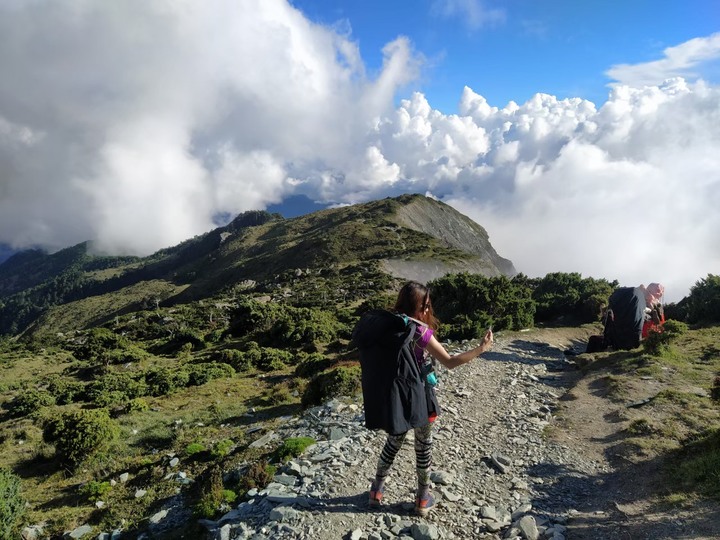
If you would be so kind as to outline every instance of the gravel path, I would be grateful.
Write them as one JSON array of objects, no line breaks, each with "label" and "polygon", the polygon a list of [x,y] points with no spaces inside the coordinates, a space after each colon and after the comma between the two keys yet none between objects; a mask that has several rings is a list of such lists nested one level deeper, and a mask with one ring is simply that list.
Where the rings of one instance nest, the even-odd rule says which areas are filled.
[{"label": "gravel path", "polygon": [[[384,506],[378,511],[367,507],[367,492],[384,436],[367,430],[362,425],[362,404],[334,401],[307,411],[301,419],[290,419],[276,432],[265,433],[253,443],[260,448],[291,436],[311,436],[320,441],[279,472],[272,484],[232,510],[217,522],[206,522],[210,538],[225,539],[300,538],[304,539],[481,538],[551,538],[558,540],[568,537],[567,525],[596,490],[597,479],[608,470],[604,463],[586,459],[571,448],[552,442],[545,433],[573,370],[561,347],[522,339],[497,337],[493,350],[476,360],[453,371],[441,370],[438,394],[443,411],[435,430],[433,478],[437,507],[426,519],[412,515],[415,484],[414,454],[410,435],[397,457],[386,487]],[[451,354],[468,347],[448,345]]]}]

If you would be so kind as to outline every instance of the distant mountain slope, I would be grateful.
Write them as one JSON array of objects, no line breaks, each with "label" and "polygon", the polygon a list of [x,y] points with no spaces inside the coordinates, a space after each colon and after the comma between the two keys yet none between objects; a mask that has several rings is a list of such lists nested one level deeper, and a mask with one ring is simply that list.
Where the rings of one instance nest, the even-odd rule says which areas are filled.
[{"label": "distant mountain slope", "polygon": [[461,251],[471,256],[461,261],[407,261],[392,259],[385,262],[385,266],[389,272],[399,276],[426,282],[449,273],[464,271],[488,276],[505,275],[511,276],[517,273],[511,261],[500,257],[490,243],[488,234],[483,227],[449,206],[429,198],[414,196],[409,202],[398,209],[396,213],[399,225],[432,236],[447,246]]},{"label": "distant mountain slope", "polygon": [[380,271],[397,278],[427,281],[449,273],[462,271],[490,276],[516,274],[512,263],[498,255],[482,227],[444,203],[419,195],[404,196],[320,211],[290,219],[266,212],[245,212],[227,225],[144,258],[91,256],[85,243],[51,255],[35,251],[18,253],[0,266],[0,333],[18,333],[53,305],[54,326],[58,331],[95,324],[117,314],[144,308],[151,302],[182,303],[205,299],[233,289],[237,284],[250,281],[267,290],[291,281],[297,273]]}]

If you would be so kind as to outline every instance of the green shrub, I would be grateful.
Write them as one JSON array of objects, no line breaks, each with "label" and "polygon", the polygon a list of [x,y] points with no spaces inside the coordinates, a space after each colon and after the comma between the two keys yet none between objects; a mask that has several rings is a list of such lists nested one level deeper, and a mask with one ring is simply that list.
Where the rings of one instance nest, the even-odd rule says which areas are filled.
[{"label": "green shrub", "polygon": [[192,356],[191,354],[194,346],[190,343],[184,343],[177,352],[177,359],[185,361],[190,360]]},{"label": "green shrub", "polygon": [[269,318],[268,316],[269,308],[264,304],[253,300],[241,299],[234,311],[232,320],[228,332],[237,337],[242,337],[247,336],[259,330],[267,330]]},{"label": "green shrub", "polygon": [[45,424],[43,436],[46,442],[54,443],[57,457],[60,459],[61,463],[74,469],[83,461],[100,451],[106,449],[118,434],[118,428],[104,409],[95,409],[93,410],[82,410],[66,413],[59,417],[51,419]]},{"label": "green shrub", "polygon": [[355,316],[360,316],[366,312],[375,309],[388,309],[394,306],[395,301],[394,297],[385,293],[378,293],[365,300],[362,303],[355,312]]},{"label": "green shrub", "polygon": [[342,396],[353,395],[359,391],[361,382],[361,372],[359,366],[339,366],[335,368],[319,374],[309,381],[302,396],[302,404],[304,407],[321,404],[331,398],[338,396]]},{"label": "green shrub", "polygon": [[55,404],[55,399],[48,391],[31,388],[20,392],[12,401],[4,404],[4,408],[8,411],[11,416],[19,417],[26,416],[35,412],[45,406],[49,406]]},{"label": "green shrub", "polygon": [[118,434],[118,428],[104,409],[92,409],[90,410],[82,410],[66,413],[59,417],[48,420],[44,426],[43,438],[46,442],[55,444],[55,453],[62,464],[74,469],[85,460],[97,453],[109,447],[112,442]]},{"label": "green shrub", "polygon": [[99,500],[103,500],[112,488],[110,482],[104,481],[103,482],[97,481],[91,481],[81,486],[80,491],[81,495],[88,499],[89,501],[94,502]]},{"label": "green shrub", "polygon": [[197,443],[192,443],[187,446],[185,450],[185,454],[189,457],[195,456],[206,451],[205,445],[195,442]]},{"label": "green shrub", "polygon": [[99,407],[106,407],[111,408],[122,404],[126,404],[128,397],[124,392],[115,390],[116,391],[104,391],[94,394],[93,403]]},{"label": "green shrub", "polygon": [[11,472],[4,469],[0,469],[0,538],[5,539],[16,538],[16,527],[23,513],[25,506],[25,502],[21,495],[21,479]]},{"label": "green shrub", "polygon": [[235,374],[235,370],[231,365],[220,363],[213,362],[209,363],[192,365],[189,369],[189,376],[188,385],[200,386],[214,379],[225,378],[230,378]]},{"label": "green shrub", "polygon": [[245,350],[241,351],[235,350],[226,350],[222,352],[227,354],[228,362],[237,371],[244,372],[249,371],[259,364],[262,357],[262,350],[256,341],[248,341],[245,345]]},{"label": "green shrub", "polygon": [[315,439],[308,437],[298,437],[296,438],[292,438],[286,439],[280,447],[273,454],[275,460],[284,462],[300,455],[304,452],[306,448],[316,443]]},{"label": "green shrub", "polygon": [[129,345],[125,348],[113,349],[102,354],[101,359],[105,364],[117,364],[138,363],[144,360],[150,356],[148,352],[134,345]]},{"label": "green shrub", "polygon": [[581,273],[564,273],[559,272],[548,274],[540,280],[529,280],[530,287],[534,285],[532,297],[536,304],[535,322],[545,322],[564,317],[572,317],[581,322],[593,322],[599,320],[602,306],[606,304],[609,297],[617,286],[617,282],[611,283],[604,279],[582,278]]},{"label": "green shrub", "polygon": [[214,358],[216,362],[227,364],[233,367],[236,372],[248,372],[254,367],[261,363],[262,354],[262,350],[256,341],[248,341],[245,350],[229,349],[223,349],[217,352]]},{"label": "green shrub", "polygon": [[297,307],[272,303],[266,304],[251,300],[242,300],[234,312],[229,332],[235,336],[248,338],[266,345],[295,347],[310,344],[316,341],[327,343],[336,338],[340,332],[346,331],[345,326],[332,312],[315,308]]},{"label": "green shrub", "polygon": [[189,373],[184,369],[155,368],[147,371],[144,378],[148,391],[149,395],[156,396],[161,396],[169,394],[188,385],[190,378]]},{"label": "green shrub", "polygon": [[706,278],[700,280],[690,289],[690,294],[687,298],[687,312],[688,322],[693,323],[707,323],[720,322],[720,275],[709,274]]},{"label": "green shrub", "polygon": [[444,337],[455,339],[474,339],[482,336],[488,326],[492,324],[496,330],[508,329],[517,330],[533,326],[535,310],[535,303],[531,296],[531,290],[525,277],[520,275],[511,280],[505,276],[489,277],[475,274],[461,273],[448,275],[429,283],[432,293],[432,302],[438,318],[445,323],[442,328]]},{"label": "green shrub", "polygon": [[195,516],[199,519],[212,519],[218,511],[218,504],[212,497],[202,497],[195,506],[193,512]]},{"label": "green shrub", "polygon": [[228,489],[224,489],[222,492],[222,501],[228,504],[231,504],[235,502],[237,498],[237,494],[233,491]]},{"label": "green shrub", "polygon": [[223,336],[224,330],[220,329],[216,329],[208,333],[204,337],[204,341],[207,343],[217,343],[221,341]]},{"label": "green shrub", "polygon": [[688,297],[686,297],[677,303],[669,303],[664,305],[664,313],[666,320],[672,319],[680,321],[684,321],[688,320]]},{"label": "green shrub", "polygon": [[117,349],[124,349],[130,345],[129,341],[124,337],[115,333],[109,329],[101,327],[96,327],[67,346],[77,359],[89,361],[103,361],[105,355],[110,351]]},{"label": "green shrub", "polygon": [[261,489],[267,486],[273,478],[276,472],[277,468],[269,464],[264,459],[251,464],[245,474],[240,478],[238,486],[242,492],[246,492],[251,488]]},{"label": "green shrub", "polygon": [[125,409],[126,413],[138,412],[142,412],[149,411],[150,407],[146,400],[142,398],[134,398],[127,403]]},{"label": "green shrub", "polygon": [[199,502],[195,505],[195,515],[200,518],[211,519],[214,517],[223,501],[224,495],[224,489],[222,477],[222,469],[218,466],[214,466],[208,470],[198,479],[200,486]]},{"label": "green shrub", "polygon": [[101,406],[110,404],[121,403],[145,395],[147,388],[145,382],[129,373],[119,372],[109,372],[87,386],[87,395],[88,399]]},{"label": "green shrub", "polygon": [[222,363],[230,365],[238,372],[247,372],[252,368],[253,364],[252,360],[250,356],[236,349],[222,349],[215,356],[216,361]]},{"label": "green shrub", "polygon": [[267,347],[262,349],[260,358],[256,365],[257,368],[265,372],[280,370],[286,367],[292,360],[293,356],[290,352],[280,349]]},{"label": "green shrub", "polygon": [[232,450],[235,445],[234,441],[228,439],[224,439],[215,444],[211,452],[211,457],[214,459],[218,459],[226,457]]},{"label": "green shrub", "polygon": [[285,309],[277,316],[268,335],[272,343],[278,343],[290,346],[298,346],[312,343],[316,341],[327,343],[336,338],[342,326],[333,314],[325,310],[306,308],[294,308],[285,305]]},{"label": "green shrub", "polygon": [[54,396],[57,404],[64,405],[82,400],[86,398],[85,389],[85,384],[79,381],[74,381],[58,377],[52,377],[48,382],[47,391]]},{"label": "green shrub", "polygon": [[672,343],[676,338],[686,333],[688,329],[687,324],[673,320],[668,320],[662,326],[651,329],[647,336],[643,341],[643,347],[648,354],[655,355],[661,355],[669,351]]},{"label": "green shrub", "polygon": [[186,350],[201,350],[206,348],[206,344],[201,334],[197,331],[193,329],[188,329],[186,328],[175,333],[172,340],[172,345],[177,349],[181,349],[186,348]]},{"label": "green shrub", "polygon": [[333,364],[333,360],[320,353],[300,353],[299,358],[299,362],[295,369],[295,374],[296,376],[308,378],[327,369]]}]

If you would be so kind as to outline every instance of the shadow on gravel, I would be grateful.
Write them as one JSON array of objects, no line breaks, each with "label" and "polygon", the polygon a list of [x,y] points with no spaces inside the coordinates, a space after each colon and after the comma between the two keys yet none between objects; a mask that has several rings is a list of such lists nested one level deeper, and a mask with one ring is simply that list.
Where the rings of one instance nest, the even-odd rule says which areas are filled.
[{"label": "shadow on gravel", "polygon": [[370,508],[368,504],[368,494],[366,490],[356,495],[353,495],[318,499],[317,502],[322,503],[322,510],[326,512],[341,513],[393,513],[401,515],[408,514],[408,510],[404,509],[402,503],[392,504],[383,504],[380,508],[376,509]]},{"label": "shadow on gravel", "polygon": [[499,351],[488,351],[482,355],[482,360],[490,362],[501,362],[506,363],[513,362],[525,365],[537,365],[541,364],[546,366],[548,372],[553,373],[568,371],[574,371],[578,368],[568,360],[561,350],[553,346],[540,344],[533,342],[518,340],[514,340],[507,350]]},{"label": "shadow on gravel", "polygon": [[[258,410],[252,414],[247,414],[225,418],[223,422],[237,426],[244,426],[264,422],[281,417],[297,415],[302,412],[302,408],[300,404],[282,404]],[[256,401],[248,401],[249,406],[260,404],[260,399]]]},{"label": "shadow on gravel", "polygon": [[517,354],[505,352],[496,352],[491,350],[482,354],[482,360],[492,362],[514,362],[522,364],[534,364],[547,363],[547,358],[530,359],[522,357]]},{"label": "shadow on gravel", "polygon": [[602,484],[602,478],[592,476],[567,466],[549,463],[541,463],[531,467],[526,471],[531,478],[542,479],[543,483],[534,486],[538,495],[532,502],[533,506],[552,513],[564,514],[571,509],[579,509],[583,504],[583,499],[596,500],[598,484]]},{"label": "shadow on gravel", "polygon": [[562,465],[544,463],[528,468],[528,474],[543,481],[534,486],[537,496],[530,502],[535,509],[553,515],[570,515],[567,525],[569,540],[638,540],[703,539],[720,538],[720,505],[710,500],[699,509],[695,506],[689,511],[683,511],[682,505],[672,505],[662,498],[648,498],[648,487],[653,491],[662,493],[654,483],[639,483],[636,479],[660,478],[661,459],[657,458],[639,463],[628,463],[610,472],[593,475]]}]

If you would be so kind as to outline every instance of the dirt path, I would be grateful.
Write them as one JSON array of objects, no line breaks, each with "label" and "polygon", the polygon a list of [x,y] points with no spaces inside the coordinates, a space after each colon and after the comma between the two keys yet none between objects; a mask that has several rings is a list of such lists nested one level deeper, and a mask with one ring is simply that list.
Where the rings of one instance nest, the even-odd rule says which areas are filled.
[{"label": "dirt path", "polygon": [[[636,455],[624,449],[625,428],[629,425],[628,404],[658,394],[664,387],[653,378],[641,378],[633,382],[632,388],[626,388],[628,399],[617,401],[610,399],[611,384],[608,380],[609,368],[587,373],[570,370],[565,375],[565,394],[561,397],[557,415],[558,429],[552,432],[553,441],[572,447],[578,454],[601,463],[606,471],[593,480],[596,488],[587,493],[569,523],[567,539],[578,540],[618,539],[628,540],[679,539],[707,540],[720,538],[720,506],[717,502],[691,498],[680,506],[670,504],[663,496],[669,492],[660,457]],[[537,332],[533,338],[541,342],[545,339],[575,343],[574,349],[581,351],[577,344],[582,336],[576,329],[558,329]]]}]

